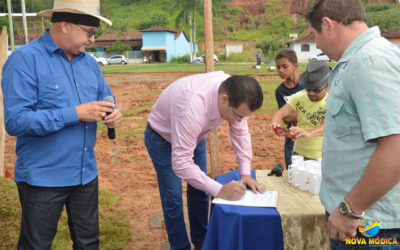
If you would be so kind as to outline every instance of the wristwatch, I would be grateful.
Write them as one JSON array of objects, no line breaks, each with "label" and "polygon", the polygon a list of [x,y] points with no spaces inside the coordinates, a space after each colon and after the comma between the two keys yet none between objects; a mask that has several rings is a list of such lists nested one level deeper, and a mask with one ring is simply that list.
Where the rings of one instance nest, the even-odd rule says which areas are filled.
[{"label": "wristwatch", "polygon": [[339,210],[341,214],[352,219],[362,219],[364,217],[365,213],[365,211],[363,211],[361,215],[359,215],[353,214],[348,203],[344,200],[340,202],[339,206]]}]

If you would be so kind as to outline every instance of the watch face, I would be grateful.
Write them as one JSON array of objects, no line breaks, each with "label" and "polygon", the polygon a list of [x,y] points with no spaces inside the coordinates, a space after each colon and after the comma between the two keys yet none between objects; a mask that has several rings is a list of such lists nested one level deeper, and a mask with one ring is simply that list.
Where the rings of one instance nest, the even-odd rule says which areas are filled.
[{"label": "watch face", "polygon": [[341,202],[339,205],[339,209],[340,213],[344,215],[348,214],[349,211],[348,210],[347,204],[345,202]]}]

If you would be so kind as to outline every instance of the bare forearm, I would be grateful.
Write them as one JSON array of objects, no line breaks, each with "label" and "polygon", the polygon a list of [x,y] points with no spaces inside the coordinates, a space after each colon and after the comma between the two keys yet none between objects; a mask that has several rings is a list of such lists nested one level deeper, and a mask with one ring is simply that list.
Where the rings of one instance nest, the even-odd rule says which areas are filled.
[{"label": "bare forearm", "polygon": [[283,118],[283,120],[286,124],[295,123],[297,122],[297,113],[293,113]]}]

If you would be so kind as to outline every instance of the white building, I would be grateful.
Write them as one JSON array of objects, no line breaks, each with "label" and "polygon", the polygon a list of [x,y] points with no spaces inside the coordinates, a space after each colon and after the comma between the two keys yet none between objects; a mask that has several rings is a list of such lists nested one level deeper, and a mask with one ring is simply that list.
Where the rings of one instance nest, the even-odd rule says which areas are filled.
[{"label": "white building", "polygon": [[289,43],[289,48],[293,49],[296,52],[297,56],[299,62],[308,62],[308,58],[309,59],[318,54],[322,53],[323,52],[319,49],[318,49],[313,35],[309,33],[309,35],[293,41]]}]

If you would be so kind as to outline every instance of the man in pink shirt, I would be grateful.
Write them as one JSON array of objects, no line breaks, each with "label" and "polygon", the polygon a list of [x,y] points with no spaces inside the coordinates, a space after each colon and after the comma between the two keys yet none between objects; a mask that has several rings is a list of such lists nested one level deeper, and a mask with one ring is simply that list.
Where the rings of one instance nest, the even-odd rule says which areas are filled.
[{"label": "man in pink shirt", "polygon": [[[256,180],[252,179],[250,174],[252,153],[250,134],[248,130],[247,119],[250,115],[261,107],[263,99],[262,89],[255,79],[247,76],[230,76],[221,71],[194,75],[177,80],[164,90],[149,114],[148,123],[145,133],[145,144],[156,170],[165,222],[171,249],[190,249],[190,244],[186,232],[182,208],[182,178],[187,182],[187,197],[191,239],[196,249],[201,249],[207,229],[208,220],[209,194],[214,197],[219,197],[229,200],[239,200],[244,194],[247,186],[256,192],[265,192],[264,188]],[[239,165],[241,176],[241,183],[235,181],[222,185],[207,176],[206,147],[204,137],[219,126],[225,120],[229,122],[231,140]]]}]

